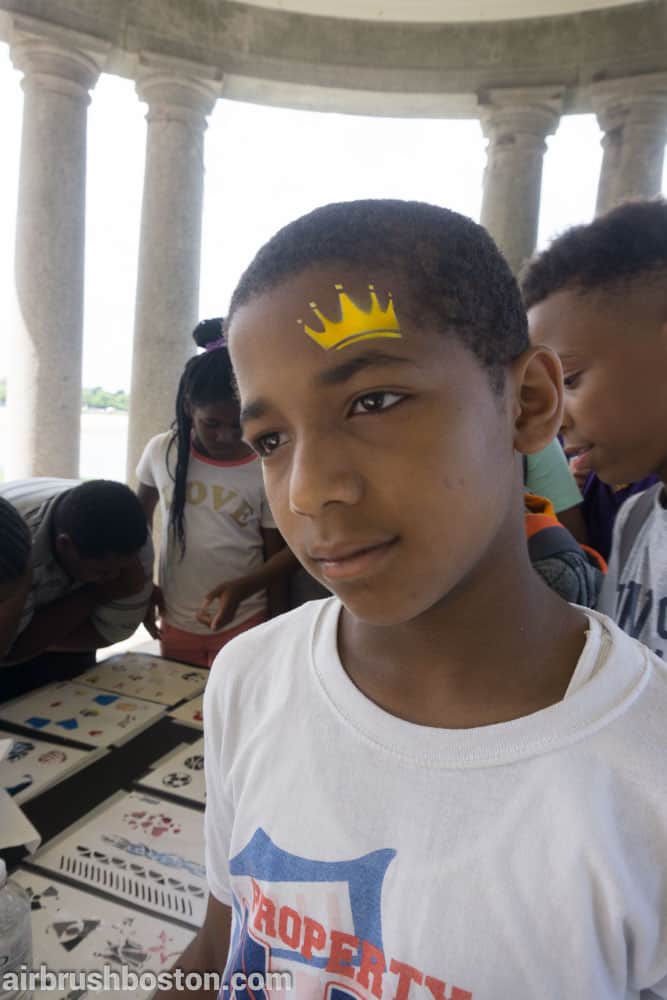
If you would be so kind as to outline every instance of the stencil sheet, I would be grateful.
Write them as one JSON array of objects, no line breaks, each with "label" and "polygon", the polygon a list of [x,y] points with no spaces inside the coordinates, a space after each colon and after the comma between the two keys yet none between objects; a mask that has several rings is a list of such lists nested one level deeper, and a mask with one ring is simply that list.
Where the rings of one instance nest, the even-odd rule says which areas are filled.
[{"label": "stencil sheet", "polygon": [[116,897],[182,920],[198,928],[203,921],[207,895],[204,864],[203,815],[199,810],[167,802],[140,792],[120,792],[92,813],[46,845],[33,859],[38,866],[95,887]]},{"label": "stencil sheet", "polygon": [[203,695],[198,696],[200,697],[195,698],[169,713],[170,716],[180,722],[203,730]]},{"label": "stencil sheet", "polygon": [[26,736],[22,737],[0,731],[0,738],[9,738],[11,744],[7,755],[0,763],[0,788],[4,788],[13,797],[15,802],[21,803],[37,795],[102,756],[103,750],[94,751],[69,748]]},{"label": "stencil sheet", "polygon": [[[24,869],[20,869],[11,876],[23,886],[31,897],[34,966],[37,970],[42,963],[52,972],[75,970],[79,972],[102,971],[107,965],[110,971],[122,975],[122,965],[139,976],[145,972],[158,973],[169,969],[192,939],[194,932],[147,915]],[[87,997],[125,1000],[147,998],[151,992],[139,990],[129,991],[82,990],[69,988],[61,991],[37,990],[33,993],[34,1000],[82,1000]]]},{"label": "stencil sheet", "polygon": [[202,692],[209,676],[209,671],[164,659],[153,655],[137,653],[126,653],[109,658],[79,677],[78,681],[109,691],[157,702],[166,706],[172,706],[186,699],[190,699]]},{"label": "stencil sheet", "polygon": [[96,690],[86,685],[64,681],[38,688],[26,695],[0,705],[0,720],[8,721],[34,731],[54,734],[93,746],[106,747],[124,743],[162,715],[165,708],[151,702]]},{"label": "stencil sheet", "polygon": [[146,775],[139,779],[138,783],[157,792],[164,791],[188,799],[203,805],[205,801],[204,750],[204,742],[203,738],[194,743],[178,748]]}]

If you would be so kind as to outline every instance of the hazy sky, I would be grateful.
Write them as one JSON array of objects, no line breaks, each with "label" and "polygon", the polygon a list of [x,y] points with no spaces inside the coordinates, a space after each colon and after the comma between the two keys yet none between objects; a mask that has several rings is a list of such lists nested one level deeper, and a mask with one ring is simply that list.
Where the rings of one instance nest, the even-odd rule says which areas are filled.
[{"label": "hazy sky", "polygon": [[[200,299],[200,317],[224,313],[236,280],[257,248],[281,225],[317,205],[332,201],[371,196],[414,198],[442,204],[479,219],[485,144],[478,121],[377,119],[276,109],[220,100],[211,118],[206,136],[206,171]],[[103,74],[93,92],[88,121],[88,156],[84,362],[84,385],[116,389],[129,387],[145,135],[145,106],[137,100],[132,82]],[[540,220],[540,246],[558,230],[592,218],[601,157],[599,130],[593,116],[564,117],[545,157]],[[12,312],[14,235],[22,107],[21,75],[11,67],[7,45],[0,45],[0,101],[3,112],[3,149],[0,166],[0,374],[6,373]]]}]

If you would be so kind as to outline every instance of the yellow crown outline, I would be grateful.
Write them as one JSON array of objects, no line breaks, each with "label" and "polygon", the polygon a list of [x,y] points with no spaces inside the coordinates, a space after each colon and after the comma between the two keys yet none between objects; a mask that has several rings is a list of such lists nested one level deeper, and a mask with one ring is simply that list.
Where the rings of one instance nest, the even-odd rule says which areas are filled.
[{"label": "yellow crown outline", "polygon": [[338,321],[331,321],[322,313],[315,302],[310,302],[309,306],[324,328],[320,333],[305,324],[303,319],[297,320],[309,337],[325,350],[339,350],[351,344],[364,340],[380,338],[401,338],[400,325],[395,313],[392,295],[388,292],[388,302],[385,310],[380,307],[374,285],[368,285],[371,296],[371,309],[365,310],[356,305],[344,291],[342,284],[335,284],[335,288],[338,293],[341,317]]}]

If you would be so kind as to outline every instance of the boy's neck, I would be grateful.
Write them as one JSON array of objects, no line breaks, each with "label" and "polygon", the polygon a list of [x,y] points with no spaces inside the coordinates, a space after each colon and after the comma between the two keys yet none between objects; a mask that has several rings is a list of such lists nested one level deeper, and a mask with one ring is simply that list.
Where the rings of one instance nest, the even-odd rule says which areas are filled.
[{"label": "boy's neck", "polygon": [[376,626],[361,622],[343,610],[339,625],[338,642],[342,664],[357,687],[370,699],[390,713],[411,722],[441,728],[469,728],[500,723],[535,712],[562,700],[585,643],[586,616],[550,591],[527,562],[519,578],[514,576],[512,586],[498,586],[498,581],[509,577],[499,574],[473,593],[458,592],[414,621],[395,626]]}]

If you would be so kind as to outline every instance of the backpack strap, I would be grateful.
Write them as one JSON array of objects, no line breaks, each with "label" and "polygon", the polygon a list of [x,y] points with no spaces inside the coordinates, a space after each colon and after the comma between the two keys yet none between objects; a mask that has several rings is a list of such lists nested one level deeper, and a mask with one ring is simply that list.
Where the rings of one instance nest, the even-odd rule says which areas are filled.
[{"label": "backpack strap", "polygon": [[625,566],[634,543],[643,524],[649,515],[655,499],[655,488],[649,488],[638,495],[638,499],[633,504],[621,530],[618,549],[619,557],[619,571]]}]

